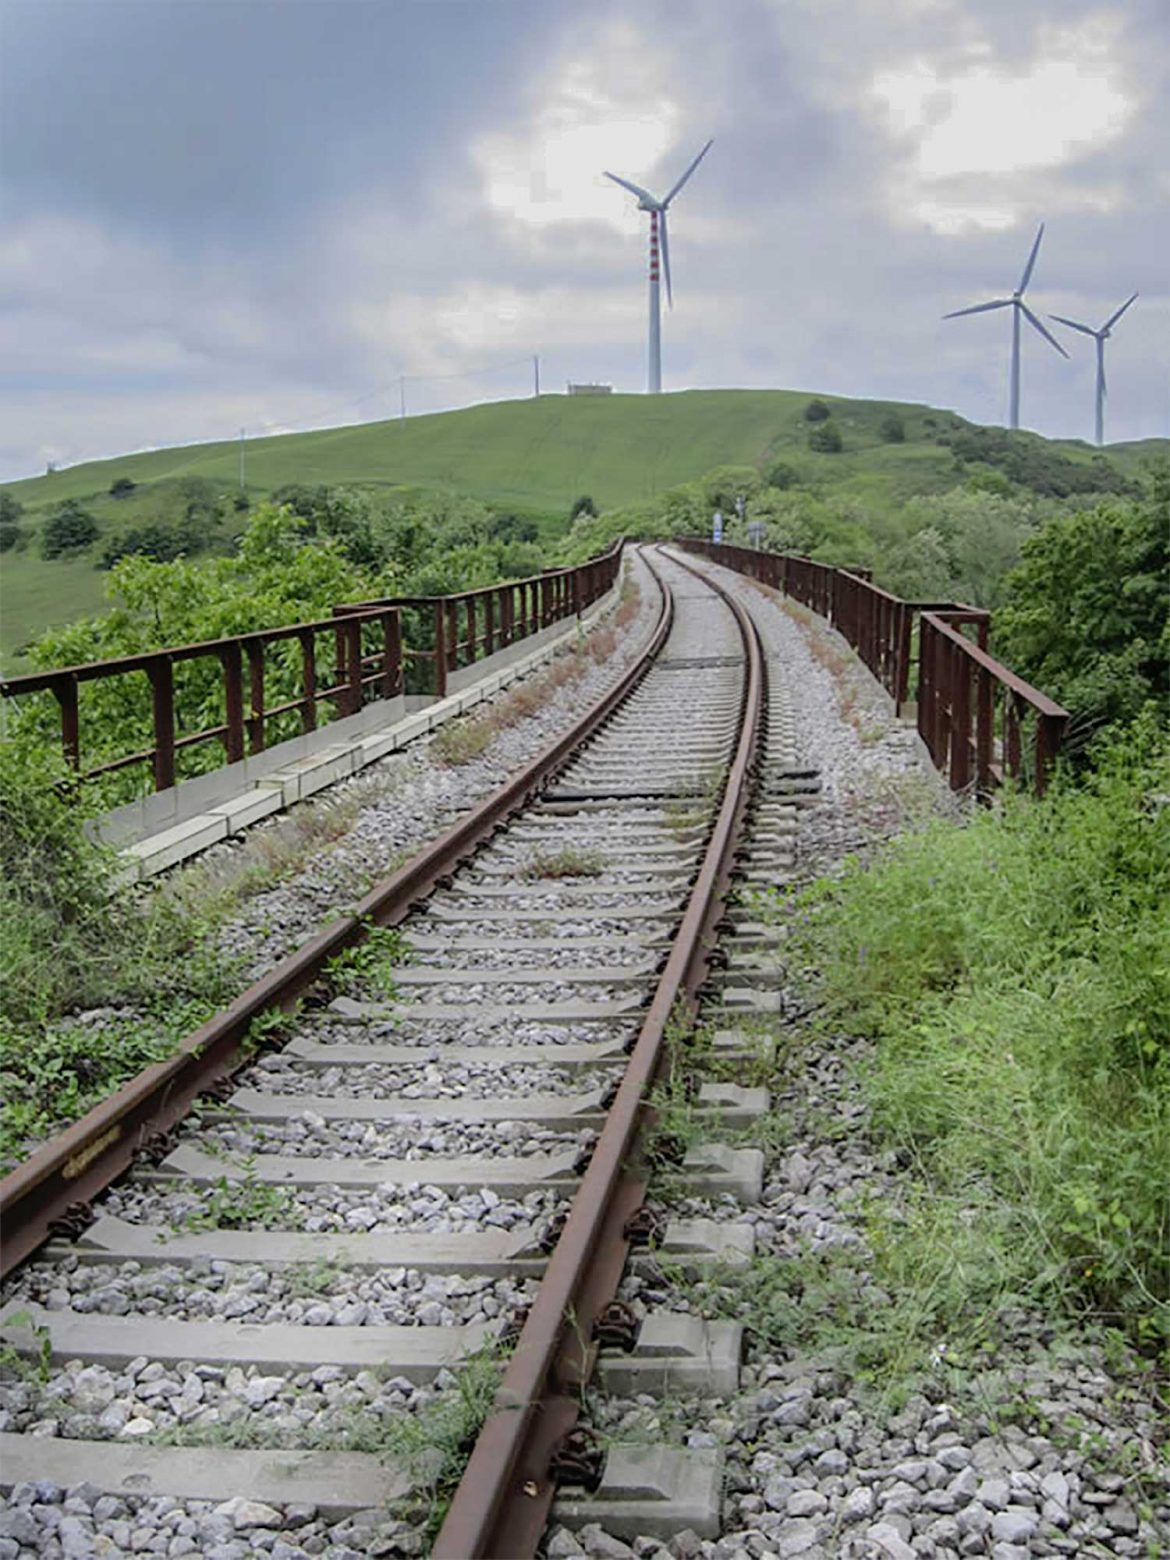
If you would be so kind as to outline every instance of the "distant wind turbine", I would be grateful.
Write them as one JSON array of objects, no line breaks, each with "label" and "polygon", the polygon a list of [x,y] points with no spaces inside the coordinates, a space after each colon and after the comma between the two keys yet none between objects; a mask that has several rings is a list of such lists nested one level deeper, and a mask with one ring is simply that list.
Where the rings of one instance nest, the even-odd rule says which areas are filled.
[{"label": "distant wind turbine", "polygon": [[1002,298],[948,313],[944,318],[953,318],[1008,307],[1012,307],[1013,315],[1009,427],[1016,430],[1019,426],[1020,358],[1020,320],[1022,314],[1043,337],[1066,359],[1069,355],[1022,299],[1031,277],[1044,231],[1045,224],[1041,223],[1019,285],[1010,297]]},{"label": "distant wind turbine", "polygon": [[611,172],[604,175],[638,197],[639,208],[650,214],[648,393],[661,392],[660,307],[659,272],[659,244],[661,248],[662,271],[665,277],[668,306],[673,307],[667,221],[667,211],[671,202],[689,179],[713,143],[710,139],[665,197],[659,200],[643,188]]},{"label": "distant wind turbine", "polygon": [[1104,403],[1107,391],[1104,364],[1104,342],[1110,336],[1112,328],[1138,296],[1135,291],[1106,321],[1100,328],[1095,330],[1086,325],[1058,315],[1049,315],[1055,320],[1096,340],[1097,358],[1096,401],[1096,442],[1099,447],[1104,444]]}]

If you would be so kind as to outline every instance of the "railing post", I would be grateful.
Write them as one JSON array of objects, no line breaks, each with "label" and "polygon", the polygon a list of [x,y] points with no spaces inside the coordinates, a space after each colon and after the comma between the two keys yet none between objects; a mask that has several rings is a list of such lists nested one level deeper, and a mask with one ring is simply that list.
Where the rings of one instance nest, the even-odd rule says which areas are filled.
[{"label": "railing post", "polygon": [[459,644],[458,639],[457,601],[449,597],[446,602],[446,617],[447,621],[446,644],[447,668],[448,672],[456,670],[459,664],[458,655]]},{"label": "railing post", "polygon": [[966,790],[970,780],[971,722],[970,674],[967,661],[957,645],[949,643],[949,651],[951,696],[950,701],[951,744],[950,763],[950,786],[956,792]]},{"label": "railing post", "polygon": [[986,667],[979,667],[977,677],[977,707],[976,760],[977,788],[980,796],[989,796],[993,788],[994,694],[994,685],[991,673]]},{"label": "railing post", "polygon": [[[248,640],[246,647],[249,663],[249,681],[250,715],[248,721],[249,750],[253,755],[263,750],[265,745],[264,710],[264,640]],[[342,643],[338,631],[338,644]]]},{"label": "railing post", "polygon": [[78,685],[75,676],[67,675],[55,680],[51,686],[59,706],[63,754],[67,763],[76,770],[80,767],[79,739],[79,714]]},{"label": "railing post", "polygon": [[402,669],[402,645],[400,612],[396,609],[388,609],[381,614],[383,633],[383,645],[382,694],[385,699],[393,697],[399,687],[399,676]]},{"label": "railing post", "polygon": [[245,739],[241,645],[236,641],[220,650],[224,681],[225,722],[227,729],[224,740],[226,761],[229,765],[244,759]]},{"label": "railing post", "polygon": [[1035,790],[1038,797],[1046,791],[1048,770],[1058,751],[1067,720],[1066,716],[1040,714],[1037,718],[1035,757]]},{"label": "railing post", "polygon": [[446,697],[447,683],[446,615],[444,601],[440,598],[434,601],[434,693],[437,700]]},{"label": "railing post", "polygon": [[493,654],[495,641],[495,610],[497,595],[496,588],[491,588],[484,597],[484,647],[485,657]]},{"label": "railing post", "polygon": [[302,677],[303,697],[301,703],[302,729],[306,732],[316,729],[316,677],[315,638],[313,630],[304,630],[298,636],[302,652],[303,673]]},{"label": "railing post", "polygon": [[154,738],[153,771],[156,792],[168,789],[175,784],[175,735],[172,661],[169,655],[161,654],[152,660],[147,669],[152,688],[152,707]]},{"label": "railing post", "polygon": [[473,663],[477,658],[475,596],[470,594],[466,598],[466,606],[468,641],[468,662]]},{"label": "railing post", "polygon": [[1013,690],[1004,697],[1003,767],[1005,774],[1017,780],[1021,769],[1021,749],[1019,712],[1020,698]]},{"label": "railing post", "polygon": [[362,707],[363,684],[362,641],[361,635],[362,620],[354,614],[345,619],[344,631],[346,644],[346,692],[344,696],[344,713],[348,715],[356,714]]}]

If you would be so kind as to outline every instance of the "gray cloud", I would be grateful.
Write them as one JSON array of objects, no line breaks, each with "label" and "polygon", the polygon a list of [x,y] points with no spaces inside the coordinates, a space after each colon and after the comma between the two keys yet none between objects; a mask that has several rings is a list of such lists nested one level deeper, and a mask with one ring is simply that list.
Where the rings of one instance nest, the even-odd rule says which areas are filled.
[{"label": "gray cloud", "polygon": [[[316,3],[0,0],[0,138],[4,179],[0,319],[0,475],[129,448],[322,419],[382,384],[352,415],[392,415],[397,374],[409,373],[412,411],[528,390],[527,352],[541,352],[545,387],[594,376],[636,390],[644,380],[644,228],[620,190],[595,191],[602,165],[650,183],[669,183],[709,133],[717,145],[671,215],[677,307],[663,325],[666,384],[792,386],[938,402],[985,421],[1003,418],[1008,338],[1000,316],[941,323],[943,312],[1012,286],[1039,218],[1050,224],[1034,285],[1034,306],[1095,320],[1136,288],[1143,296],[1111,345],[1111,436],[1166,435],[1170,300],[1165,271],[1170,30],[1161,0],[1108,4],[1039,0],[1024,12],[1006,0],[773,0],[578,3]],[[1124,129],[1030,170],[926,177],[920,148],[980,68],[1006,81],[1062,49],[1081,62],[1086,122],[1097,76],[1121,83],[1131,108]],[[1025,357],[1024,418],[1044,432],[1084,437],[1091,426],[1091,365],[1075,349],[1068,365],[1037,340]],[[917,129],[892,126],[872,88],[876,77],[932,70],[938,80]],[[1009,214],[997,228],[928,215],[1000,203]],[[613,114],[629,126],[597,167],[589,136]],[[503,169],[527,208],[492,205],[487,181]],[[588,197],[554,215],[557,179]],[[491,373],[425,381],[490,365]]]}]

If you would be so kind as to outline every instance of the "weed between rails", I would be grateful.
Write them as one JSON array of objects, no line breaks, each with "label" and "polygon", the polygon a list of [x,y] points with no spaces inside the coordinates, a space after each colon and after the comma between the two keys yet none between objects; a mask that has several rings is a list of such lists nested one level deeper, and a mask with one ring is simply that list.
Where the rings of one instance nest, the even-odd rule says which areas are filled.
[{"label": "weed between rails", "polygon": [[523,865],[520,876],[529,881],[583,877],[596,877],[602,875],[605,865],[604,854],[597,850],[586,850],[575,848],[566,848],[556,852],[541,852],[534,855]]},{"label": "weed between rails", "polygon": [[325,975],[332,989],[338,992],[354,984],[360,989],[390,1000],[397,996],[397,988],[394,978],[395,970],[409,962],[409,944],[400,929],[368,925],[362,940],[329,960],[325,968]]}]

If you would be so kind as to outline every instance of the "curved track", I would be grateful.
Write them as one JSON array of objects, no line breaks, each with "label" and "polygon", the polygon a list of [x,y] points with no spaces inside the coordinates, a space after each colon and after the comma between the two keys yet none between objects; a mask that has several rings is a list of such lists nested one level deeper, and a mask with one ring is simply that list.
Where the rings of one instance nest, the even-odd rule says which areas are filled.
[{"label": "curved track", "polygon": [[[766,711],[761,651],[747,615],[683,565],[662,561],[664,612],[647,655],[575,730],[194,1038],[181,1057],[146,1074],[9,1179],[7,1233],[14,1263],[43,1241],[48,1222],[138,1164],[104,1196],[97,1219],[74,1245],[51,1243],[15,1277],[2,1316],[10,1344],[42,1362],[41,1390],[26,1380],[1,1442],[5,1484],[29,1478],[174,1497],[199,1535],[225,1498],[257,1498],[286,1527],[289,1502],[313,1503],[316,1522],[409,1496],[420,1476],[370,1455],[368,1430],[459,1394],[452,1369],[467,1357],[517,1346],[434,1553],[452,1555],[533,1553],[544,1524],[583,1379],[594,1366],[646,1183],[635,1147],[671,1014],[694,1004],[721,907]],[[752,1120],[761,1093],[720,1086],[700,1101],[716,1147],[691,1151],[686,1170],[697,1190],[736,1190],[759,1173],[751,1150],[719,1150],[719,1131]],[[255,1014],[320,989],[323,975],[332,1000],[298,1016],[285,1047],[255,1060],[207,1106],[208,1083],[231,1078]],[[666,1250],[724,1252],[719,1229],[666,1228]],[[402,927],[410,963],[363,934],[368,922]],[[183,1119],[201,1095],[200,1120]]]}]

